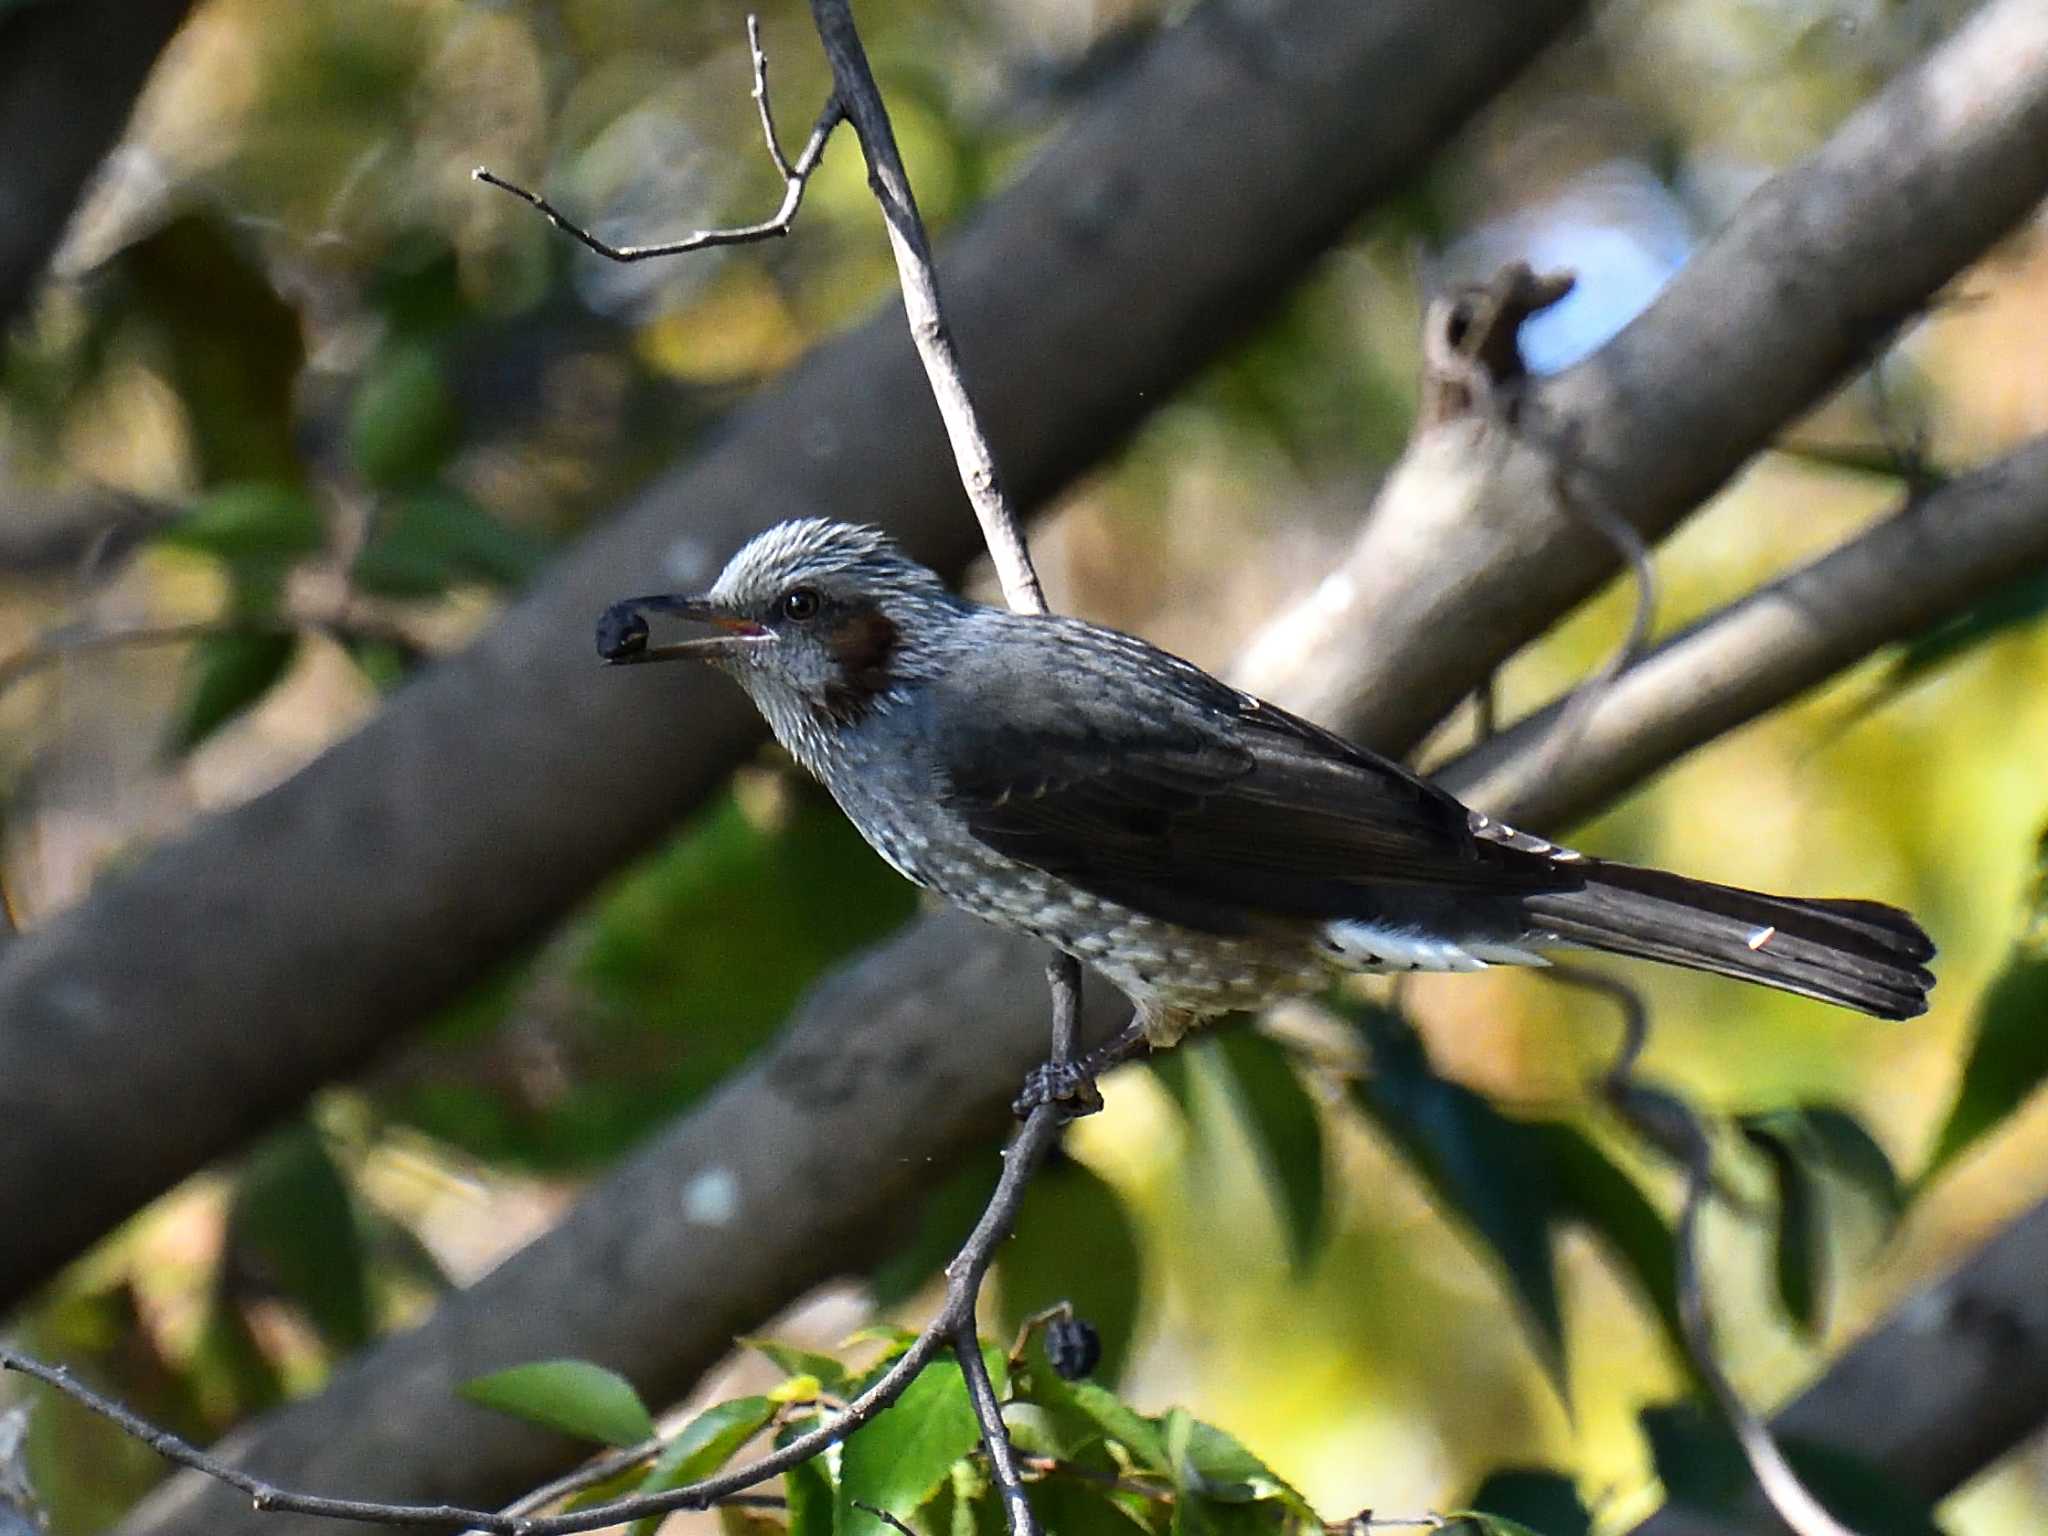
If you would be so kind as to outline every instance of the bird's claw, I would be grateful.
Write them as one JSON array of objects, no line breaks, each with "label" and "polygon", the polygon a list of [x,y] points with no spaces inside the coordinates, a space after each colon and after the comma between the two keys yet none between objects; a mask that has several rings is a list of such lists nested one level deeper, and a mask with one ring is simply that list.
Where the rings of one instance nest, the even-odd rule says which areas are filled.
[{"label": "bird's claw", "polygon": [[1021,1090],[1012,1107],[1017,1119],[1025,1119],[1038,1108],[1047,1105],[1058,1106],[1063,1112],[1063,1118],[1069,1120],[1099,1112],[1104,1105],[1092,1071],[1083,1064],[1048,1062],[1032,1070],[1026,1077]]}]

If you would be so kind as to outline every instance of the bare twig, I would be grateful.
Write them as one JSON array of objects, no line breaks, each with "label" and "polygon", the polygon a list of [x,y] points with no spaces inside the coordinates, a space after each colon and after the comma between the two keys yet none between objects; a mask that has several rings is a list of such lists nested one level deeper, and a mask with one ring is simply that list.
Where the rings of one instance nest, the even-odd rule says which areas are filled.
[{"label": "bare twig", "polygon": [[942,310],[930,249],[884,103],[869,66],[847,0],[811,0],[812,14],[834,74],[837,95],[856,131],[868,164],[870,185],[882,209],[896,263],[910,329],[951,442],[960,478],[978,519],[1008,604],[1020,612],[1043,613],[1047,606],[1015,509],[1003,490],[989,442],[970,401],[956,348]]},{"label": "bare twig", "polygon": [[955,1326],[953,1348],[959,1362],[988,1456],[993,1477],[1001,1496],[1009,1529],[1016,1536],[1037,1536],[1040,1527],[1027,1496],[985,1359],[982,1355],[975,1318],[971,1307]]},{"label": "bare twig", "polygon": [[918,1536],[900,1518],[885,1509],[863,1500],[854,1500],[854,1507],[872,1515],[890,1526],[902,1536]]},{"label": "bare twig", "polygon": [[1622,1010],[1625,1024],[1623,1043],[1601,1081],[1602,1096],[1639,1134],[1674,1158],[1686,1172],[1685,1194],[1674,1241],[1679,1316],[1688,1356],[1732,1428],[1757,1484],[1780,1519],[1798,1536],[1855,1536],[1818,1503],[1792,1468],[1761,1418],[1748,1407],[1720,1362],[1699,1258],[1699,1219],[1715,1189],[1711,1143],[1698,1116],[1678,1096],[1637,1083],[1632,1073],[1648,1036],[1648,1012],[1637,990],[1618,979],[1576,967],[1553,967],[1559,981],[1608,995]]},{"label": "bare twig", "polygon": [[794,163],[787,159],[779,141],[768,88],[766,54],[761,44],[757,17],[748,15],[747,29],[753,68],[753,93],[769,157],[784,182],[783,201],[771,218],[746,226],[700,230],[676,241],[630,246],[612,246],[561,213],[546,198],[479,165],[472,170],[472,178],[527,202],[557,228],[602,257],[621,264],[681,255],[709,248],[754,243],[786,236],[793,226],[811,176],[820,161],[830,135],[845,116],[837,95],[828,101],[818,115],[809,138]]},{"label": "bare twig", "polygon": [[1710,1142],[1695,1120],[1689,1123],[1686,1191],[1676,1234],[1679,1311],[1690,1357],[1708,1385],[1734,1433],[1760,1489],[1780,1519],[1798,1536],[1856,1536],[1817,1501],[1790,1465],[1764,1422],[1745,1402],[1720,1363],[1699,1260],[1699,1219],[1712,1188]]},{"label": "bare twig", "polygon": [[1528,377],[1519,344],[1519,329],[1533,316],[1563,300],[1576,282],[1569,272],[1538,273],[1519,260],[1502,268],[1487,283],[1462,283],[1429,300],[1422,325],[1422,383],[1415,428],[1418,434],[1459,416],[1476,413],[1505,416],[1505,392]]},{"label": "bare twig", "polygon": [[499,1510],[499,1515],[516,1516],[532,1514],[605,1482],[641,1463],[650,1461],[659,1455],[667,1442],[667,1437],[657,1435],[643,1442],[598,1456],[573,1471],[529,1491]]},{"label": "bare twig", "polygon": [[[953,1324],[952,1341],[1002,1500],[1011,1536],[1038,1536],[1040,1527],[1027,1497],[1009,1436],[981,1349],[975,1306],[980,1281],[977,1273]],[[1080,962],[1067,953],[1055,951],[1047,966],[1046,979],[1052,1002],[1051,1065],[1056,1070],[1073,1062],[1078,1047],[1082,978]],[[1064,1114],[1058,1104],[1042,1104],[1032,1110],[1032,1120],[1051,1111],[1056,1120]],[[955,1288],[965,1276],[959,1258],[946,1271]],[[1006,1179],[1013,1167],[1006,1165]],[[949,1308],[954,1291],[949,1290]]]},{"label": "bare twig", "polygon": [[1564,985],[1598,993],[1613,1001],[1623,1016],[1624,1030],[1623,1039],[1602,1079],[1603,1088],[1611,1092],[1628,1083],[1648,1039],[1648,1013],[1640,992],[1630,984],[1608,973],[1566,962],[1555,962],[1543,971],[1545,978]]},{"label": "bare twig", "polygon": [[515,1532],[521,1528],[518,1522],[498,1523],[498,1516],[449,1505],[396,1507],[364,1501],[324,1498],[287,1492],[210,1456],[80,1382],[65,1367],[48,1365],[5,1345],[0,1345],[0,1370],[15,1371],[53,1387],[172,1462],[195,1468],[247,1494],[258,1510],[290,1510],[349,1520],[374,1521],[413,1526],[477,1526],[498,1531]]},{"label": "bare twig", "polygon": [[1020,1323],[1007,1357],[1013,1369],[1023,1361],[1031,1337],[1049,1323],[1058,1320],[1070,1320],[1074,1315],[1071,1302],[1064,1300],[1025,1317]]},{"label": "bare twig", "polygon": [[[1796,696],[1882,645],[1909,637],[2030,571],[2048,567],[2048,437],[2041,436],[1994,463],[1918,496],[1908,493],[1893,514],[1824,555],[1663,641],[1609,681],[1515,724],[1442,768],[1435,777],[1466,801],[1525,825],[1554,826],[1577,819],[1680,754]],[[1583,711],[1568,771],[1557,771],[1546,754],[1561,714]]]}]

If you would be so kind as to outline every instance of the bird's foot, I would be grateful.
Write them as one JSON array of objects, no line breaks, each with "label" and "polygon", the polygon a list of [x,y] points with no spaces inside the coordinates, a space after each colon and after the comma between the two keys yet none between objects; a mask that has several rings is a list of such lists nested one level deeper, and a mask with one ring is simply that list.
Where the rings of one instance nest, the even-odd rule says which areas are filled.
[{"label": "bird's foot", "polygon": [[1025,1119],[1039,1107],[1050,1105],[1059,1107],[1068,1121],[1101,1111],[1103,1102],[1091,1067],[1085,1062],[1047,1062],[1028,1073],[1022,1088],[1012,1107],[1017,1119]]}]

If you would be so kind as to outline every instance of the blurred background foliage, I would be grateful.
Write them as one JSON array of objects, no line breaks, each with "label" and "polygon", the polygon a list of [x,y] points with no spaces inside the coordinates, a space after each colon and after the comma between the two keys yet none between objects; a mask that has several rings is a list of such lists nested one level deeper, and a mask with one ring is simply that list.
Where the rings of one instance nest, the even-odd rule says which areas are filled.
[{"label": "blurred background foliage", "polygon": [[[808,344],[886,297],[894,278],[854,150],[835,142],[790,240],[629,268],[606,267],[467,175],[476,162],[539,186],[610,239],[648,241],[765,215],[779,191],[756,137],[740,11],[657,0],[206,0],[171,51],[35,310],[0,352],[0,652],[63,639],[0,695],[5,895],[29,928],[192,816],[270,785],[359,723],[415,667],[464,641],[548,559]],[[1711,1468],[1670,1327],[1671,1173],[1591,1110],[1586,1091],[1618,1033],[1604,1008],[1528,975],[1487,973],[1296,1009],[1111,1081],[1108,1113],[1075,1126],[999,1266],[1003,1323],[1069,1295],[1105,1336],[1104,1380],[1150,1412],[1178,1403],[1237,1436],[1326,1514],[1454,1507],[1499,1468],[1551,1468],[1613,1530]],[[2048,1063],[2048,968],[2035,870],[2048,736],[2048,590],[2040,579],[1699,753],[1574,836],[1583,847],[1749,885],[1875,895],[1919,911],[1944,948],[1933,1014],[1896,1027],[1697,977],[1634,969],[1658,1020],[1645,1071],[1742,1120],[1725,1154],[1737,1200],[1709,1215],[1708,1264],[1732,1375],[1755,1402],[1781,1401],[1839,1345],[2048,1189],[2048,1118],[2028,1095]],[[915,903],[809,784],[766,755],[717,802],[409,1048],[234,1164],[189,1182],[79,1264],[11,1326],[169,1425],[202,1437],[321,1381],[337,1360],[541,1231],[591,1176],[750,1057],[820,969],[901,923]],[[1360,226],[1238,351],[1164,408],[1116,462],[1067,495],[1038,542],[1055,602],[1217,664],[1340,547],[1409,427],[1424,290],[1519,257],[1579,273],[1577,293],[1529,327],[1531,364],[1560,368],[1622,326],[1738,201],[1943,33],[1965,6],[1913,0],[1613,0],[1388,209]],[[1664,547],[1660,630],[1680,625],[1846,534],[1927,474],[1974,464],[2047,427],[2048,253],[2028,230]],[[1134,0],[865,0],[860,13],[926,213],[941,238],[1173,9]],[[829,1347],[873,1313],[912,1319],[994,1169],[963,1167],[874,1276],[813,1298],[776,1331]],[[40,1410],[35,1465],[59,1531],[97,1529],[160,1472],[154,1457],[50,1402]],[[1610,592],[1504,671],[1510,717],[1584,675],[1625,629],[1630,594]],[[2037,1445],[1947,1503],[1945,1529],[1980,1534],[2048,1526],[2048,1455]],[[803,6],[775,0],[762,19],[785,136],[800,136],[827,83]],[[707,1402],[780,1380],[757,1361],[706,1385]],[[1560,1484],[1508,1478],[1503,1496],[1555,1501]]]}]

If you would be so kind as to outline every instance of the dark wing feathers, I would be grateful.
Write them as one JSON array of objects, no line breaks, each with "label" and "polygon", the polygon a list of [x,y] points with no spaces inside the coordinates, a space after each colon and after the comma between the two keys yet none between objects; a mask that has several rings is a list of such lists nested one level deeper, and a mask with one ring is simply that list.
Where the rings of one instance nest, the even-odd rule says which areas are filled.
[{"label": "dark wing feathers", "polygon": [[1370,888],[1409,885],[1541,890],[1571,887],[1579,880],[1557,866],[1479,841],[1458,801],[1404,769],[1273,706],[1264,704],[1135,639],[1068,620],[1011,619],[1002,644],[980,648],[933,691],[937,775],[944,800],[986,845],[1122,904],[1210,931],[1242,932],[1264,915],[1309,918],[1355,915],[1370,908]]}]

